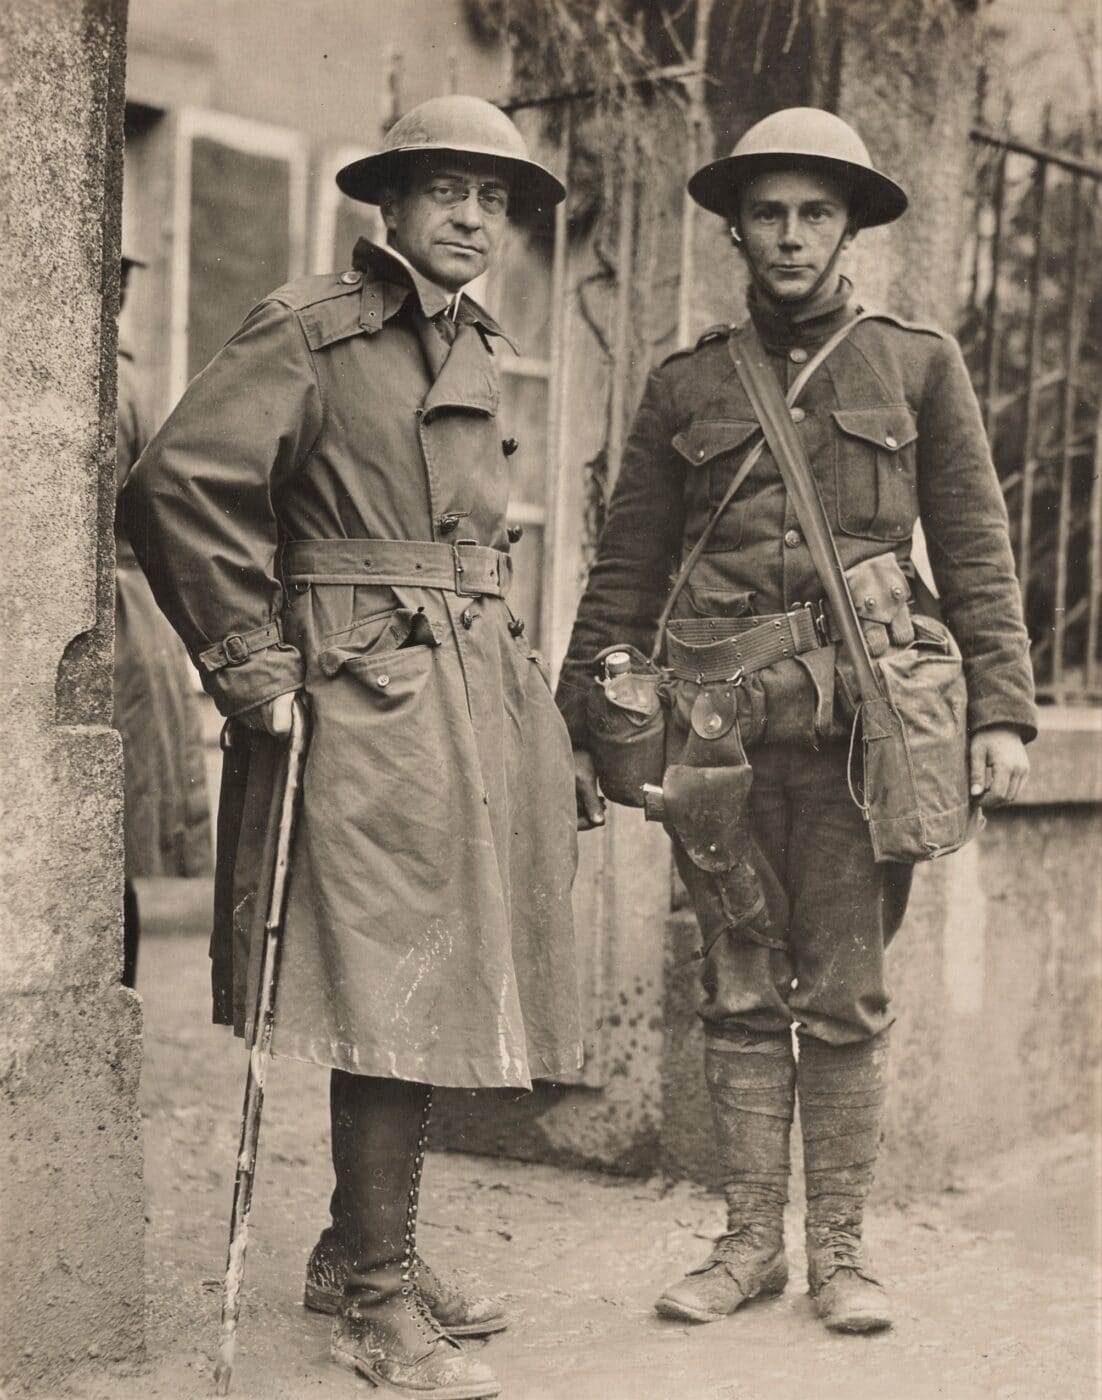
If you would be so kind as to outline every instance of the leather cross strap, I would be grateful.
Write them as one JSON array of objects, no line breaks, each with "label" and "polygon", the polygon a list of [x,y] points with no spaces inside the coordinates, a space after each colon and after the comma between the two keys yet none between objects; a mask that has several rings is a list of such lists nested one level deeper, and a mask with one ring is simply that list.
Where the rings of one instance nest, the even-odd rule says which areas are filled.
[{"label": "leather cross strap", "polygon": [[[750,324],[729,348],[734,363],[774,457],[804,536],[833,619],[855,670],[858,689],[863,701],[878,700],[882,697],[834,539],[802,440],[792,420],[789,403],[782,397],[779,383],[755,328]],[[874,313],[863,313],[864,320]]]},{"label": "leather cross strap", "polygon": [[[717,524],[764,450],[767,438],[761,436],[748,450],[724,494],[687,557],[674,581],[659,619],[650,659],[652,665],[656,663],[661,652],[666,627],[675,604],[706,546]],[[859,322],[876,316],[876,312],[862,312],[833,334],[807,362],[787,390],[786,401],[791,409],[813,374]],[[759,347],[760,341],[750,321],[743,328],[728,339],[728,349],[734,357],[736,344],[752,330]]]}]

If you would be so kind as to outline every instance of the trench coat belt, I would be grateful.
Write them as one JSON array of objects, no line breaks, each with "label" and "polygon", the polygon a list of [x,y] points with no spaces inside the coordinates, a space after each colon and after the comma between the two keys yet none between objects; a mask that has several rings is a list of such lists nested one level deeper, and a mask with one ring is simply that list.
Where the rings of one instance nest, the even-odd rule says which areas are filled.
[{"label": "trench coat belt", "polygon": [[725,619],[721,618],[677,619],[668,623],[666,641],[668,667],[676,678],[706,683],[711,681],[730,680],[764,668],[778,661],[814,650],[824,645],[818,619],[812,606],[806,605],[785,613],[750,619]]},{"label": "trench coat belt", "polygon": [[290,541],[282,547],[282,573],[287,584],[325,584],[410,586],[444,590],[467,596],[505,596],[511,580],[512,560],[507,553],[463,539],[452,544],[438,542],[368,539]]}]

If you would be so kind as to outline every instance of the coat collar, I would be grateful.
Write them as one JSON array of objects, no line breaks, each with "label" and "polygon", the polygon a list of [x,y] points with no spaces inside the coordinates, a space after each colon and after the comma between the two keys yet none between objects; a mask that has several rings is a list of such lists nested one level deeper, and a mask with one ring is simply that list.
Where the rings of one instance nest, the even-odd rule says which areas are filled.
[{"label": "coat collar", "polygon": [[766,296],[755,284],[751,284],[747,298],[750,315],[766,347],[773,350],[786,351],[797,346],[814,346],[824,341],[857,313],[859,309],[853,302],[853,284],[843,275],[832,290],[816,295],[810,303],[791,307]]},{"label": "coat collar", "polygon": [[[450,304],[451,295],[421,275],[405,259],[395,255],[392,250],[360,237],[353,252],[353,267],[363,273],[360,323],[369,334],[377,331],[413,297],[423,316],[430,321]],[[462,294],[456,319],[459,325],[474,325],[483,335],[501,338],[516,353],[520,354],[515,344],[490,314],[469,296]]]}]

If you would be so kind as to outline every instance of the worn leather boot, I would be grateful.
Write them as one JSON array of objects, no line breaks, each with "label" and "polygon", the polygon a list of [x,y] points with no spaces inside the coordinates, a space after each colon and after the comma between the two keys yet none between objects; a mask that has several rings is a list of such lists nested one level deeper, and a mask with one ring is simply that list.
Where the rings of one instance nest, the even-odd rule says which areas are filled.
[{"label": "worn leather boot", "polygon": [[801,1035],[798,1080],[807,1190],[806,1228],[809,1288],[817,1314],[830,1330],[855,1333],[880,1331],[893,1325],[888,1296],[865,1257],[861,1238],[865,1200],[871,1187],[878,1152],[888,1050],[886,1031],[872,1040],[836,1047]]},{"label": "worn leather boot", "polygon": [[334,1321],[331,1339],[331,1356],[336,1364],[360,1374],[377,1385],[385,1385],[401,1393],[441,1400],[480,1400],[500,1394],[500,1385],[489,1368],[468,1354],[438,1326],[407,1274],[393,1268],[375,1271],[373,1288],[361,1286],[354,1299],[346,1303]]},{"label": "worn leather boot", "polygon": [[[509,1322],[500,1302],[480,1294],[456,1273],[433,1268],[418,1255],[414,1260],[412,1278],[423,1300],[438,1324],[451,1336],[461,1338],[488,1336],[505,1330]],[[349,1267],[347,1252],[333,1231],[325,1231],[314,1247],[308,1260],[303,1302],[308,1309],[327,1314],[336,1314],[340,1308]]]},{"label": "worn leather boot", "polygon": [[709,1258],[661,1295],[655,1306],[660,1315],[684,1321],[711,1322],[731,1314],[751,1299],[779,1294],[787,1284],[787,1265],[784,1252],[783,1217],[789,1172],[789,1138],[794,1105],[795,1069],[790,1033],[764,1034],[734,1028],[723,1035],[709,1035],[705,1050],[705,1067],[721,1161],[725,1170],[728,1229],[718,1240]]},{"label": "worn leather boot", "polygon": [[[426,1306],[412,1276],[416,1252],[416,1220],[432,1092],[426,1085],[333,1072],[331,1084],[333,1152],[340,1216],[334,1237],[348,1242],[341,1307],[331,1333],[332,1360],[378,1384],[430,1400],[474,1400],[498,1395],[500,1388],[490,1369],[467,1354],[442,1329]],[[330,1255],[326,1260],[335,1278],[338,1272]]]}]

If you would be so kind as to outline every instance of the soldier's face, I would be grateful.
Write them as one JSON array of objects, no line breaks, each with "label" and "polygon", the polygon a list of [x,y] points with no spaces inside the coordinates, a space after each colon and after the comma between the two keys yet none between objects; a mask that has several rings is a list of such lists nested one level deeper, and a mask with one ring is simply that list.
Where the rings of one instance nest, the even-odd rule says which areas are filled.
[{"label": "soldier's face", "polygon": [[382,204],[382,214],[394,246],[428,279],[453,292],[480,276],[494,259],[505,232],[509,184],[490,160],[452,158],[415,169],[405,190],[391,194]]},{"label": "soldier's face", "polygon": [[763,174],[749,183],[743,195],[739,223],[743,249],[759,281],[780,301],[799,301],[815,291],[837,250],[850,244],[848,200],[843,187],[826,176],[794,171],[780,171]]}]

